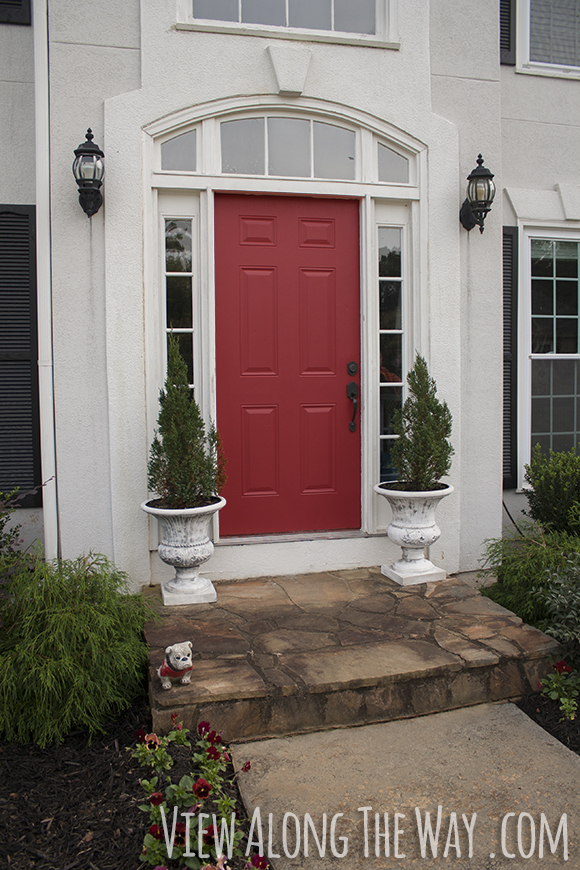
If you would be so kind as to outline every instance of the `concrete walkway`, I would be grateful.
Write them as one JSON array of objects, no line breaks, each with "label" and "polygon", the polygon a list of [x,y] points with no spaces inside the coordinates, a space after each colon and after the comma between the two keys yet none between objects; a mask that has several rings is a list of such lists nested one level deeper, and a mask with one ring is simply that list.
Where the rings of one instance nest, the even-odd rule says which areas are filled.
[{"label": "concrete walkway", "polygon": [[[238,778],[249,815],[259,808],[265,855],[269,852],[274,870],[338,870],[369,870],[395,867],[488,870],[503,868],[580,868],[580,758],[565,748],[511,703],[481,705],[407,720],[243,744],[232,747],[237,768],[250,759],[252,769]],[[327,818],[326,850],[323,858],[309,826],[305,845],[305,814],[309,814],[322,846],[323,813]],[[565,857],[563,828],[552,855],[546,823],[554,840],[564,813],[567,817],[568,861]],[[438,838],[421,844],[427,812],[435,834],[439,806],[442,819]],[[378,845],[380,857],[376,857],[376,812],[378,816]],[[253,838],[256,852],[259,833],[256,823]],[[286,848],[283,839],[285,813],[286,817]],[[297,824],[300,831],[298,850],[296,838]],[[267,846],[271,828],[272,847]]]}]

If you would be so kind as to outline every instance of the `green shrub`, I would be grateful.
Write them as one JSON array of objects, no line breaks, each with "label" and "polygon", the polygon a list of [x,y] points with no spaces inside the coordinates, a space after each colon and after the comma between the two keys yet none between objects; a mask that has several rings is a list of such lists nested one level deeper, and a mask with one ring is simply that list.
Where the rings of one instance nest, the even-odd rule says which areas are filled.
[{"label": "green shrub", "polygon": [[148,647],[143,640],[143,624],[151,615],[141,596],[126,594],[128,578],[101,555],[92,555],[72,561],[58,560],[48,563],[30,556],[25,560],[9,555],[0,558],[0,576],[5,577],[0,589],[0,736],[9,741],[23,742],[32,741],[42,746],[59,741],[73,728],[83,728],[94,734],[101,729],[108,716],[127,707],[144,689]]},{"label": "green shrub", "polygon": [[535,595],[545,610],[546,615],[540,626],[543,630],[561,643],[567,649],[567,657],[572,659],[576,665],[580,667],[580,554],[568,557],[562,565],[556,567],[548,576],[545,588],[537,590]]},{"label": "green shrub", "polygon": [[446,402],[441,402],[437,397],[435,380],[429,376],[426,360],[417,353],[415,362],[407,377],[409,394],[401,409],[396,410],[393,421],[393,431],[398,437],[391,445],[391,456],[399,474],[398,482],[388,485],[388,488],[410,491],[428,491],[440,489],[444,486],[440,481],[449,472],[454,451],[449,439],[452,428],[452,417]]},{"label": "green shrub", "polygon": [[11,527],[7,527],[18,503],[18,488],[17,488],[8,493],[0,492],[0,555],[13,552],[18,541],[21,527],[19,524]]},{"label": "green shrub", "polygon": [[580,456],[576,450],[556,453],[551,450],[548,456],[543,453],[539,445],[534,446],[530,463],[526,468],[525,478],[532,488],[525,491],[529,509],[526,513],[545,529],[564,532],[570,535],[580,535]]},{"label": "green shrub", "polygon": [[549,617],[548,602],[541,594],[549,587],[551,577],[567,566],[570,558],[580,558],[580,537],[556,531],[543,531],[540,527],[529,524],[522,524],[520,533],[516,532],[487,542],[485,569],[489,569],[497,576],[498,582],[481,592],[518,615],[528,624],[542,626]]}]

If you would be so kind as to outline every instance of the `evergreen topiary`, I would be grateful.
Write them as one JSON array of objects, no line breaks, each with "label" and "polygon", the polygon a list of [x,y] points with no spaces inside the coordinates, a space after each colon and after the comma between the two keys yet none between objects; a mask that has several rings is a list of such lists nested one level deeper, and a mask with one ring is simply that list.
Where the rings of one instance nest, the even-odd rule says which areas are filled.
[{"label": "evergreen topiary", "polygon": [[215,502],[226,481],[225,464],[219,435],[213,422],[207,434],[199,407],[189,388],[186,363],[181,356],[177,339],[171,334],[169,340],[167,376],[165,388],[160,391],[160,409],[158,419],[158,428],[151,446],[148,474],[149,489],[160,497],[150,504],[156,507],[167,509],[179,509],[205,506]]},{"label": "evergreen topiary", "polygon": [[0,588],[0,736],[9,741],[37,743],[41,746],[60,741],[74,728],[86,729],[91,733],[99,732],[109,716],[129,706],[133,699],[144,692],[148,649],[143,637],[144,622],[153,615],[139,595],[127,595],[127,577],[103,556],[92,555],[72,561],[58,560],[48,563],[37,557],[18,559],[11,554],[0,557],[0,574],[4,580]]},{"label": "evergreen topiary", "polygon": [[576,450],[558,453],[551,451],[546,456],[537,443],[532,452],[530,464],[525,466],[526,471],[525,479],[532,489],[525,489],[529,509],[526,513],[546,530],[560,531],[572,535],[580,535],[580,456]]},{"label": "evergreen topiary", "polygon": [[394,413],[393,432],[400,437],[392,443],[391,456],[399,474],[398,480],[394,484],[389,483],[388,488],[409,491],[431,491],[444,488],[441,479],[449,472],[454,451],[448,439],[451,434],[452,418],[446,402],[441,403],[437,398],[435,381],[430,377],[425,359],[417,354],[414,366],[408,374],[409,395],[401,409]]}]

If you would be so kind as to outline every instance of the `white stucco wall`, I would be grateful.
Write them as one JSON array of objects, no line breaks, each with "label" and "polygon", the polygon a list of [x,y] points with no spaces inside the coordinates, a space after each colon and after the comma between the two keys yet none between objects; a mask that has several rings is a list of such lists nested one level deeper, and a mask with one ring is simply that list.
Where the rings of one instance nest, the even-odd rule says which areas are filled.
[{"label": "white stucco wall", "polygon": [[[98,15],[60,0],[50,2],[50,53],[55,372],[60,523],[63,555],[73,556],[89,549],[105,552],[132,575],[135,586],[150,581],[148,522],[138,505],[146,498],[146,467],[151,427],[150,397],[156,395],[151,372],[159,372],[146,347],[148,281],[155,280],[144,268],[144,244],[153,206],[144,159],[148,153],[145,126],[170,114],[213,101],[276,94],[276,79],[267,51],[271,38],[175,30],[175,2],[167,0],[152,3],[100,4]],[[501,392],[500,215],[492,212],[483,235],[463,231],[457,221],[466,178],[480,150],[501,183],[500,94],[495,0],[486,0],[475,7],[456,0],[407,0],[399,3],[400,51],[310,42],[311,59],[302,96],[288,103],[297,106],[316,100],[378,118],[424,144],[427,155],[423,194],[414,240],[420,247],[420,274],[413,302],[413,343],[429,358],[440,396],[448,401],[454,417],[453,441],[456,451],[451,477],[458,494],[441,505],[440,518],[445,533],[430,555],[450,571],[473,569],[485,537],[499,533],[501,516]],[[71,172],[72,152],[90,125],[106,156],[105,205],[90,222],[78,207]],[[223,547],[215,570],[231,577],[234,547]],[[325,549],[315,545],[318,566],[349,546],[342,542]],[[368,539],[366,558],[377,564],[376,539]],[[464,33],[478,32],[478,53]],[[363,539],[355,545],[361,565],[365,560]],[[306,554],[298,563],[311,565]]]}]

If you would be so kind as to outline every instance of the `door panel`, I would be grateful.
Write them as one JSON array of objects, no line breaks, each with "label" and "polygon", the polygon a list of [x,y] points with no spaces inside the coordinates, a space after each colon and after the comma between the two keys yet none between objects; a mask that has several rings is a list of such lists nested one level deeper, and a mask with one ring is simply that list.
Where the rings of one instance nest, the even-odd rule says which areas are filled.
[{"label": "door panel", "polygon": [[358,201],[215,194],[217,419],[227,459],[228,483],[223,493],[228,503],[220,515],[220,535],[249,535],[360,528],[360,418],[353,433],[349,428],[354,408],[346,393],[348,362],[360,362],[359,267]]}]

